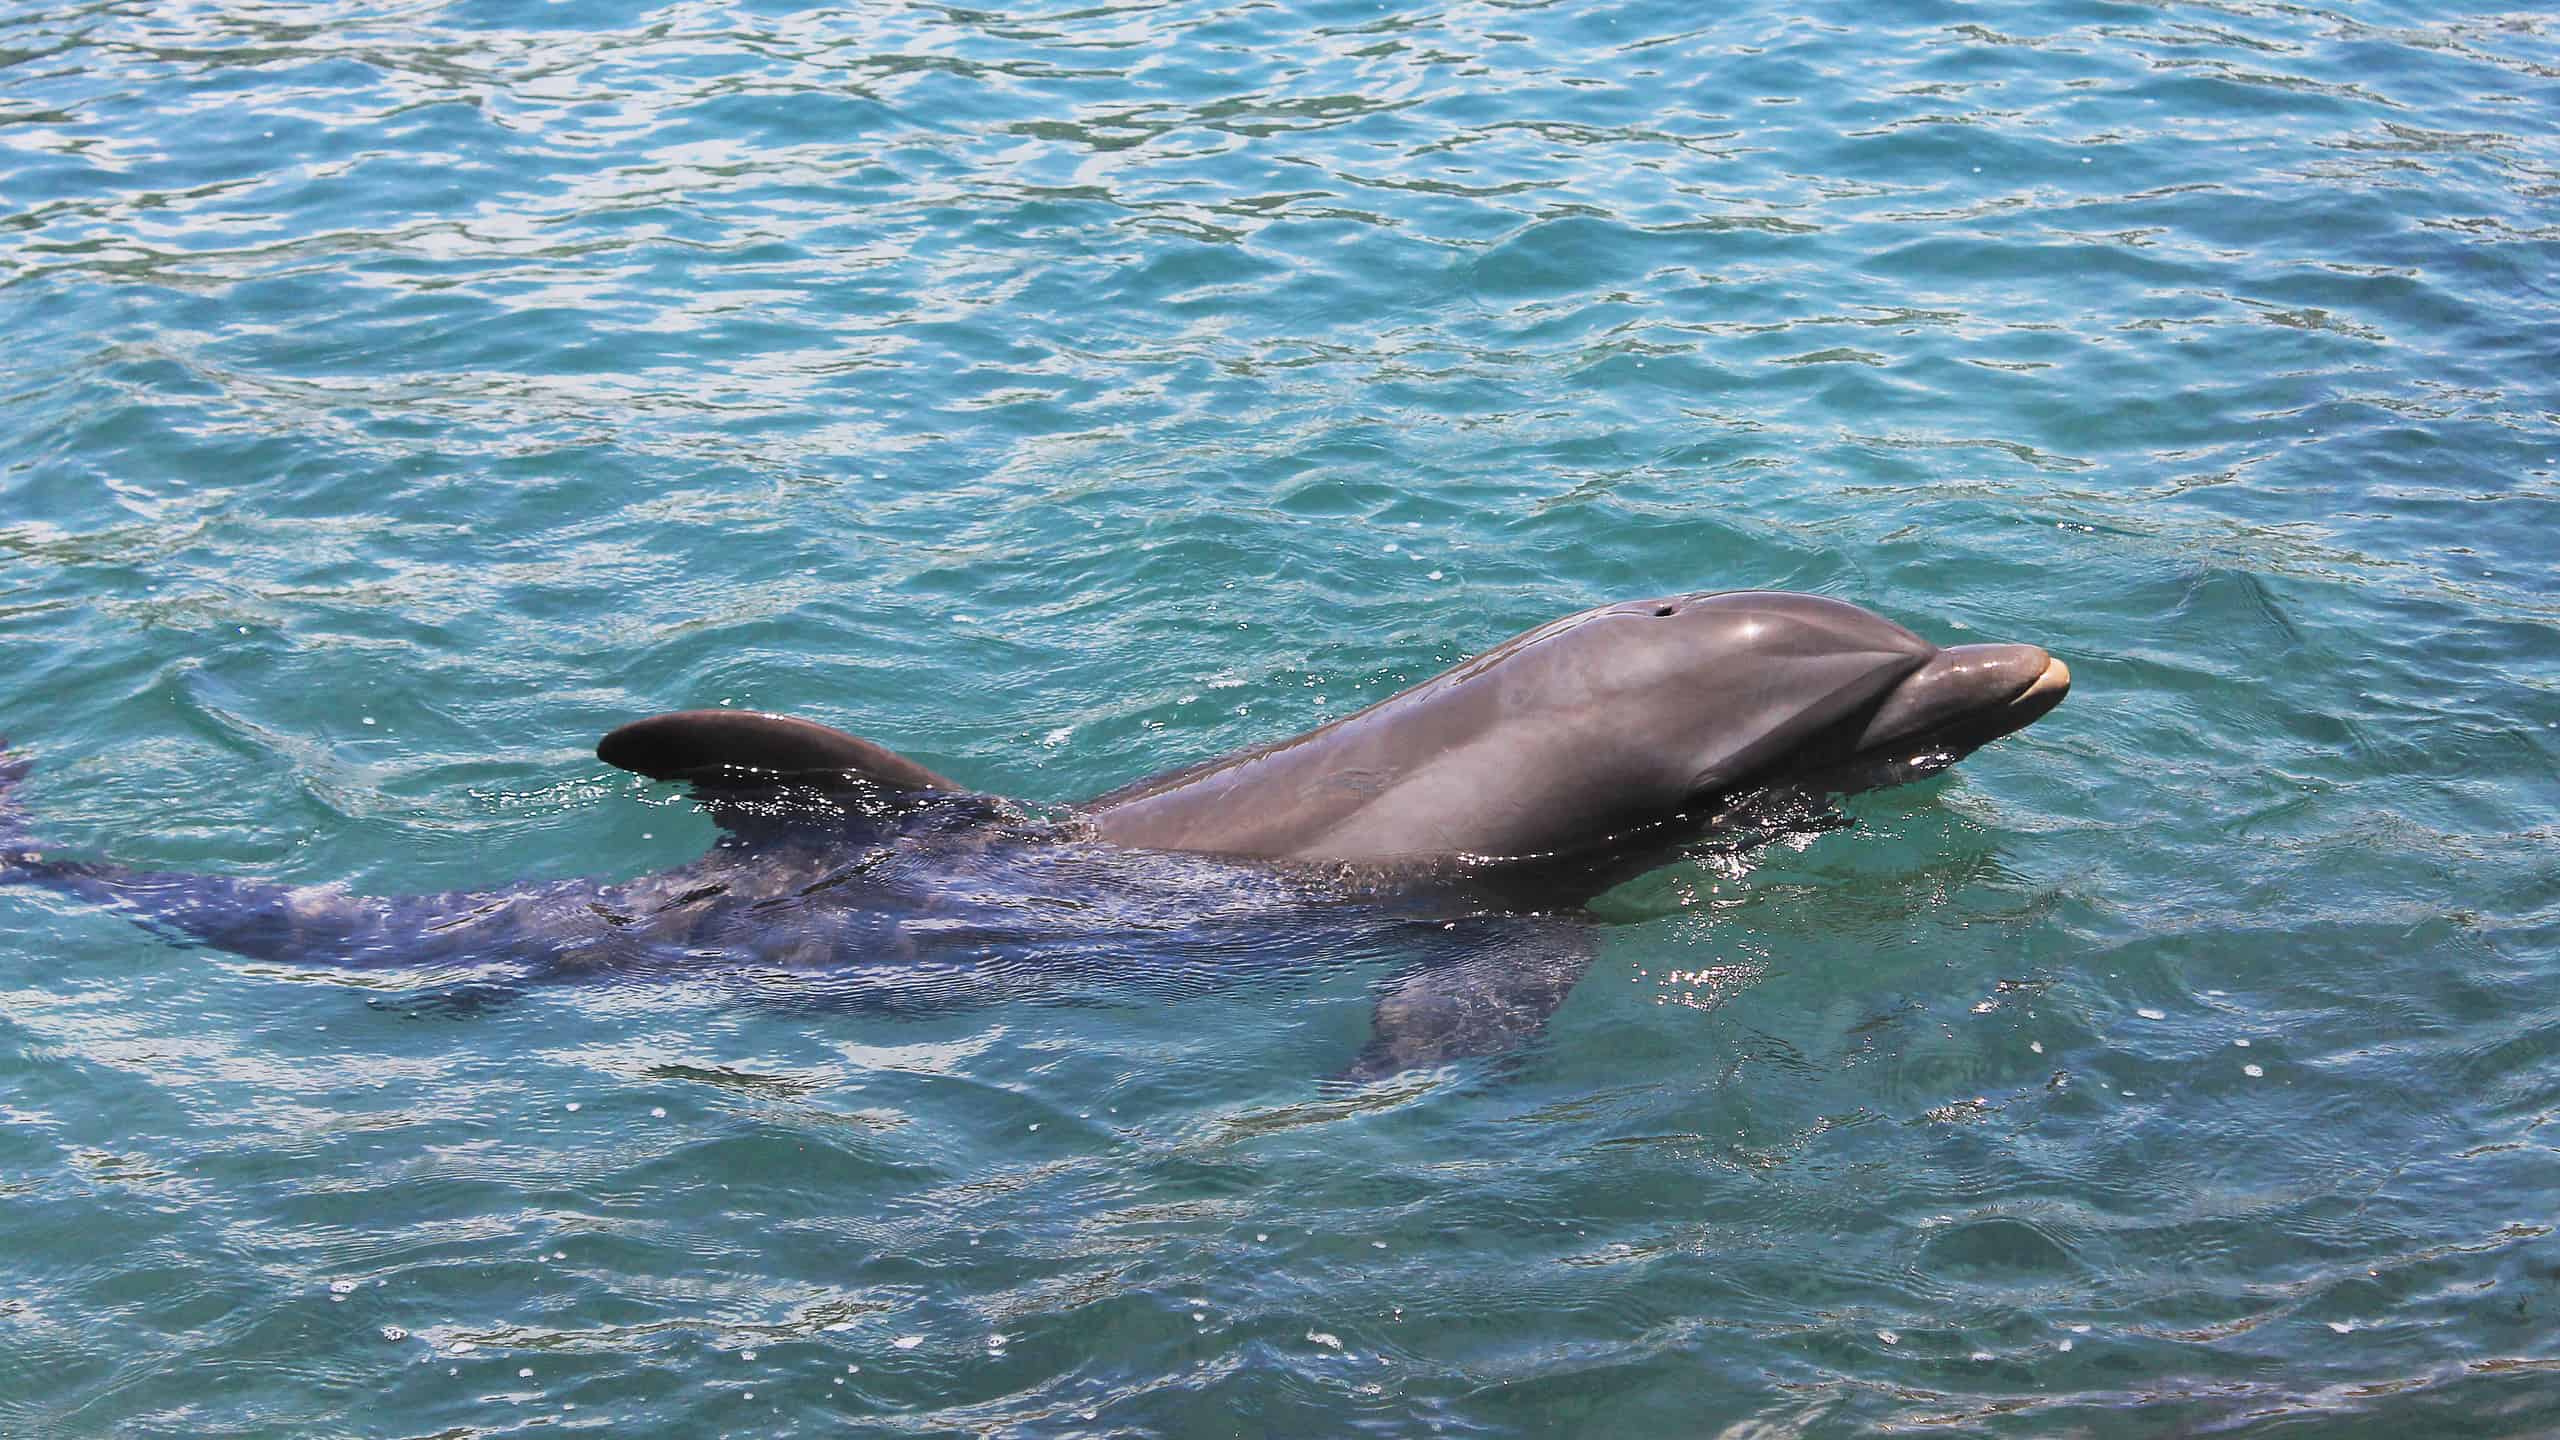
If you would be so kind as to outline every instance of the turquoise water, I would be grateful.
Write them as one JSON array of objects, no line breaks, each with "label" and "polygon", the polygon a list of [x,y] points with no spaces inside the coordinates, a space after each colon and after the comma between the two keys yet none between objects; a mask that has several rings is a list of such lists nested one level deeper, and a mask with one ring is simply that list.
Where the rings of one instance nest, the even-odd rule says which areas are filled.
[{"label": "turquoise water", "polygon": [[1855,829],[1670,868],[1609,896],[1600,961],[1531,1052],[1347,1092],[1321,1083],[1361,1045],[1378,957],[1320,956],[1270,986],[894,1014],[797,1012],[684,989],[567,987],[452,1015],[368,1002],[380,980],[182,949],[71,899],[0,891],[0,1433],[51,1435],[935,1434],[2528,1434],[2560,1428],[2560,702],[2559,32],[2533,12],[2397,5],[1760,6],[1258,3],[972,8],[468,3],[10,6],[0,44],[0,727],[37,766],[21,794],[48,846],[144,864],[388,892],[649,871],[691,858],[712,833],[677,795],[601,768],[592,739],[641,713],[729,702],[836,722],[985,788],[1051,802],[1339,715],[1554,614],[1661,590],[1777,585],[1852,598],[1941,640],[2028,639],[2073,665],[2070,703],[1935,782],[1854,800]]}]

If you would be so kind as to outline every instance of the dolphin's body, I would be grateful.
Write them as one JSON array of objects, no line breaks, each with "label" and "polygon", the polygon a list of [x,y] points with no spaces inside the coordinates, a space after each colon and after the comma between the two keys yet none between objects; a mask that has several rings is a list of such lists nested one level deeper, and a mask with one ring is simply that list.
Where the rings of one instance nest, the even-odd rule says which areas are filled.
[{"label": "dolphin's body", "polygon": [[[467,974],[501,987],[532,979],[698,972],[713,961],[820,994],[849,993],[871,1002],[1078,987],[1090,981],[1210,982],[1285,926],[1325,926],[1353,947],[1413,961],[1381,994],[1374,1038],[1352,1071],[1367,1076],[1509,1048],[1537,1032],[1590,962],[1589,928],[1566,917],[1603,889],[1666,861],[1749,797],[1787,790],[1851,790],[1918,777],[2042,716],[2068,691],[2068,669],[2032,645],[1939,646],[1844,601],[1775,592],[1725,592],[1614,604],[1549,623],[1366,709],[1302,735],[1146,778],[1053,816],[980,795],[874,743],[804,720],[723,710],[682,712],[624,725],[598,744],[603,760],[649,777],[688,782],[725,834],[694,864],[614,885],[581,880],[481,893],[388,897],[54,859],[16,844],[0,850],[0,881],[31,882],[113,905],[158,928],[260,959]],[[0,754],[0,795],[26,767]]]}]

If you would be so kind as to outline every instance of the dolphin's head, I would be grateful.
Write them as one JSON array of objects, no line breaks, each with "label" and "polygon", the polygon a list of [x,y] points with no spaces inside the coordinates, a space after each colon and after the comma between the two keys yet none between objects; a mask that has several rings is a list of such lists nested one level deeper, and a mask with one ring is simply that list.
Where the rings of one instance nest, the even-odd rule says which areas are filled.
[{"label": "dolphin's head", "polygon": [[1800,782],[1837,790],[1861,789],[1930,774],[1982,745],[2035,721],[2059,703],[2070,686],[2067,666],[2032,644],[1978,644],[1941,648],[1891,621],[1844,601],[1796,593],[1749,591],[1683,595],[1604,606],[1513,642],[1538,658],[1550,697],[1578,686],[1618,733],[1644,737],[1626,756],[1661,800],[1689,809],[1722,795],[1773,783]]},{"label": "dolphin's head", "polygon": [[1609,605],[1545,624],[1396,695],[1305,734],[1151,777],[1098,798],[1087,807],[1103,837],[1125,845],[1318,860],[1394,860],[1422,856],[1564,860],[1648,850],[1681,820],[1712,816],[1727,797],[1784,784],[1843,791],[1919,777],[2038,717],[2062,698],[2069,672],[2033,645],[1975,645],[1942,649],[1899,625],[1844,601],[1794,593],[1755,591],[1681,595]]}]

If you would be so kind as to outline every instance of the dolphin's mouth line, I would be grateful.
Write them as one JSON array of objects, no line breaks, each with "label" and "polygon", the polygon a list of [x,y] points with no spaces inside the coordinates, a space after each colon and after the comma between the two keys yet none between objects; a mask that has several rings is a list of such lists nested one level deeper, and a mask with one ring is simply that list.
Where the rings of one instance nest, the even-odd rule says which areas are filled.
[{"label": "dolphin's mouth line", "polygon": [[1948,755],[1948,763],[1975,748],[2026,727],[2059,704],[2070,688],[2071,676],[2067,663],[2049,655],[2044,669],[2003,702],[1957,716],[1866,757],[1852,758],[1850,769],[1862,763],[1894,764],[1890,756],[1907,756],[1906,764],[1950,748],[1961,753]]},{"label": "dolphin's mouth line", "polygon": [[2007,702],[2010,707],[2036,700],[2047,695],[2053,696],[2051,704],[2056,704],[2067,693],[2071,683],[2071,674],[2068,665],[2057,657],[2049,656],[2044,670]]},{"label": "dolphin's mouth line", "polygon": [[2049,655],[2044,668],[2007,698],[1952,717],[1932,727],[1848,756],[1799,777],[1798,783],[1815,790],[1842,793],[1923,778],[1946,769],[1977,748],[2029,726],[2058,705],[2067,694],[2072,680],[2067,664]]}]

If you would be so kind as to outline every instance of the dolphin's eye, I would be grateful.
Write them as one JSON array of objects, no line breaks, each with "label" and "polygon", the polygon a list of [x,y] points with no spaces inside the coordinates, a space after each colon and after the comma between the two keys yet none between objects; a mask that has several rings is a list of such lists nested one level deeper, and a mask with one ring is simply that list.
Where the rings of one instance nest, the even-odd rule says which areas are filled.
[{"label": "dolphin's eye", "polygon": [[1653,612],[1654,616],[1658,618],[1671,616],[1677,613],[1677,606],[1668,603],[1664,603],[1656,607]]}]

